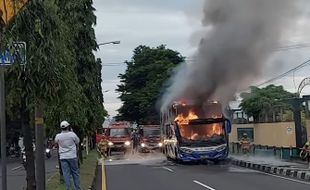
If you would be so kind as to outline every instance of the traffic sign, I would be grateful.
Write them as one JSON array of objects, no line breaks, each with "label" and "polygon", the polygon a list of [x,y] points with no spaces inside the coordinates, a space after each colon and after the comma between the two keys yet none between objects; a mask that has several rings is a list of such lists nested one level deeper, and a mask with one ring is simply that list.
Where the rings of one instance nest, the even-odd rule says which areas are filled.
[{"label": "traffic sign", "polygon": [[0,4],[0,20],[2,17],[2,19],[6,25],[11,21],[12,21],[15,16],[16,16],[17,12],[18,12],[27,4],[29,0],[2,0]]},{"label": "traffic sign", "polygon": [[19,63],[23,65],[26,64],[26,43],[24,42],[16,42],[18,43],[13,43],[13,45],[5,50],[4,52],[0,53],[0,65],[11,65],[15,63]]}]

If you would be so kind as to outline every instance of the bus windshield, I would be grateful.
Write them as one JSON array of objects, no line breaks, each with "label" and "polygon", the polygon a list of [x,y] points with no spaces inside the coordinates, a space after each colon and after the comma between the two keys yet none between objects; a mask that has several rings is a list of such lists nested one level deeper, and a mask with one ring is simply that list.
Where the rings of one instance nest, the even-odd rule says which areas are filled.
[{"label": "bus windshield", "polygon": [[110,137],[120,137],[129,136],[129,130],[126,128],[113,128],[115,129],[110,129]]},{"label": "bus windshield", "polygon": [[210,145],[210,146],[214,145],[218,145],[226,143],[225,136],[225,131],[224,124],[225,123],[221,122],[219,123],[203,124],[199,124],[181,125],[179,126],[182,144],[183,143],[189,144],[189,143]]}]

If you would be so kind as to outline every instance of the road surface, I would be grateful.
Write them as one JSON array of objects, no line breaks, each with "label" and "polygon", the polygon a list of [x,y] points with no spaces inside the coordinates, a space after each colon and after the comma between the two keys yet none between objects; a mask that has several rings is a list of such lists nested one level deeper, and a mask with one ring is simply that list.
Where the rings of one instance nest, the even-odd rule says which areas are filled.
[{"label": "road surface", "polygon": [[105,170],[101,180],[106,180],[106,184],[100,184],[104,187],[99,189],[118,190],[122,189],[133,190],[172,190],[176,189],[181,190],[250,190],[273,190],[277,189],[282,190],[290,190],[294,189],[303,190],[309,190],[310,186],[310,183],[302,181],[275,176],[244,168],[240,168],[228,164],[224,165],[215,165],[211,164],[207,165],[179,165],[161,158],[157,154],[153,160],[149,155],[146,159],[143,155],[138,155],[137,157],[131,158],[112,158],[112,160],[105,162]]},{"label": "road surface", "polygon": [[[26,173],[23,166],[21,164],[21,160],[16,160],[12,162],[9,162],[7,165],[7,170],[8,174],[7,178],[8,190],[22,190],[26,185]],[[51,158],[50,159],[46,159],[45,165],[46,169],[46,180],[57,171],[56,165],[58,165],[57,153],[53,153]],[[0,175],[0,190],[1,190],[1,173]]]}]

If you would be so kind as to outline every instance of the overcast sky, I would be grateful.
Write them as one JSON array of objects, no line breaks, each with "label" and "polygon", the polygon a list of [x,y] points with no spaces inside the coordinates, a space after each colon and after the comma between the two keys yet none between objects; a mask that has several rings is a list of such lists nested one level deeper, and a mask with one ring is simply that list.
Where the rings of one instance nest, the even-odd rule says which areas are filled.
[{"label": "overcast sky", "polygon": [[[103,60],[103,69],[102,73],[103,79],[102,87],[104,92],[105,107],[111,116],[117,115],[117,109],[121,106],[121,102],[117,99],[118,95],[115,91],[116,87],[119,82],[118,75],[125,72],[126,66],[122,63],[131,58],[133,49],[141,44],[155,47],[161,44],[166,44],[167,47],[178,51],[184,56],[190,57],[195,50],[200,38],[199,31],[203,0],[156,0],[152,1],[140,0],[94,0],[95,13],[97,17],[96,34],[98,43],[120,40],[122,44],[116,45],[109,45],[101,46],[99,51],[95,55]],[[262,77],[256,81],[257,83],[273,77],[298,65],[310,58],[310,48],[302,48],[288,51],[275,52],[273,57],[269,61],[270,66],[266,68]],[[297,27],[287,32],[288,34],[281,45],[286,45],[298,43],[310,43],[310,22],[309,17],[305,16],[296,22]],[[274,83],[278,85],[284,85],[287,90],[294,92],[301,80],[305,77],[310,77],[310,66]],[[310,93],[310,87],[306,87],[304,93]]]}]

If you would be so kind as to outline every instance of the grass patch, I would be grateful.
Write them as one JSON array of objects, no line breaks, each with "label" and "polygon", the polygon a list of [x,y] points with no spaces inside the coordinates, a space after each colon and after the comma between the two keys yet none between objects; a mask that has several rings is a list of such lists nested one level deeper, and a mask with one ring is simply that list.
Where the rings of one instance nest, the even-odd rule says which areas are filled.
[{"label": "grass patch", "polygon": [[[95,151],[90,151],[88,156],[83,160],[83,164],[81,164],[80,172],[81,184],[81,189],[83,190],[87,190],[92,184],[97,164],[97,157],[98,155],[96,151],[94,150]],[[64,183],[60,183],[60,178],[58,170],[49,180],[47,183],[47,190],[66,190],[65,184]],[[73,182],[70,184],[73,185]]]}]

